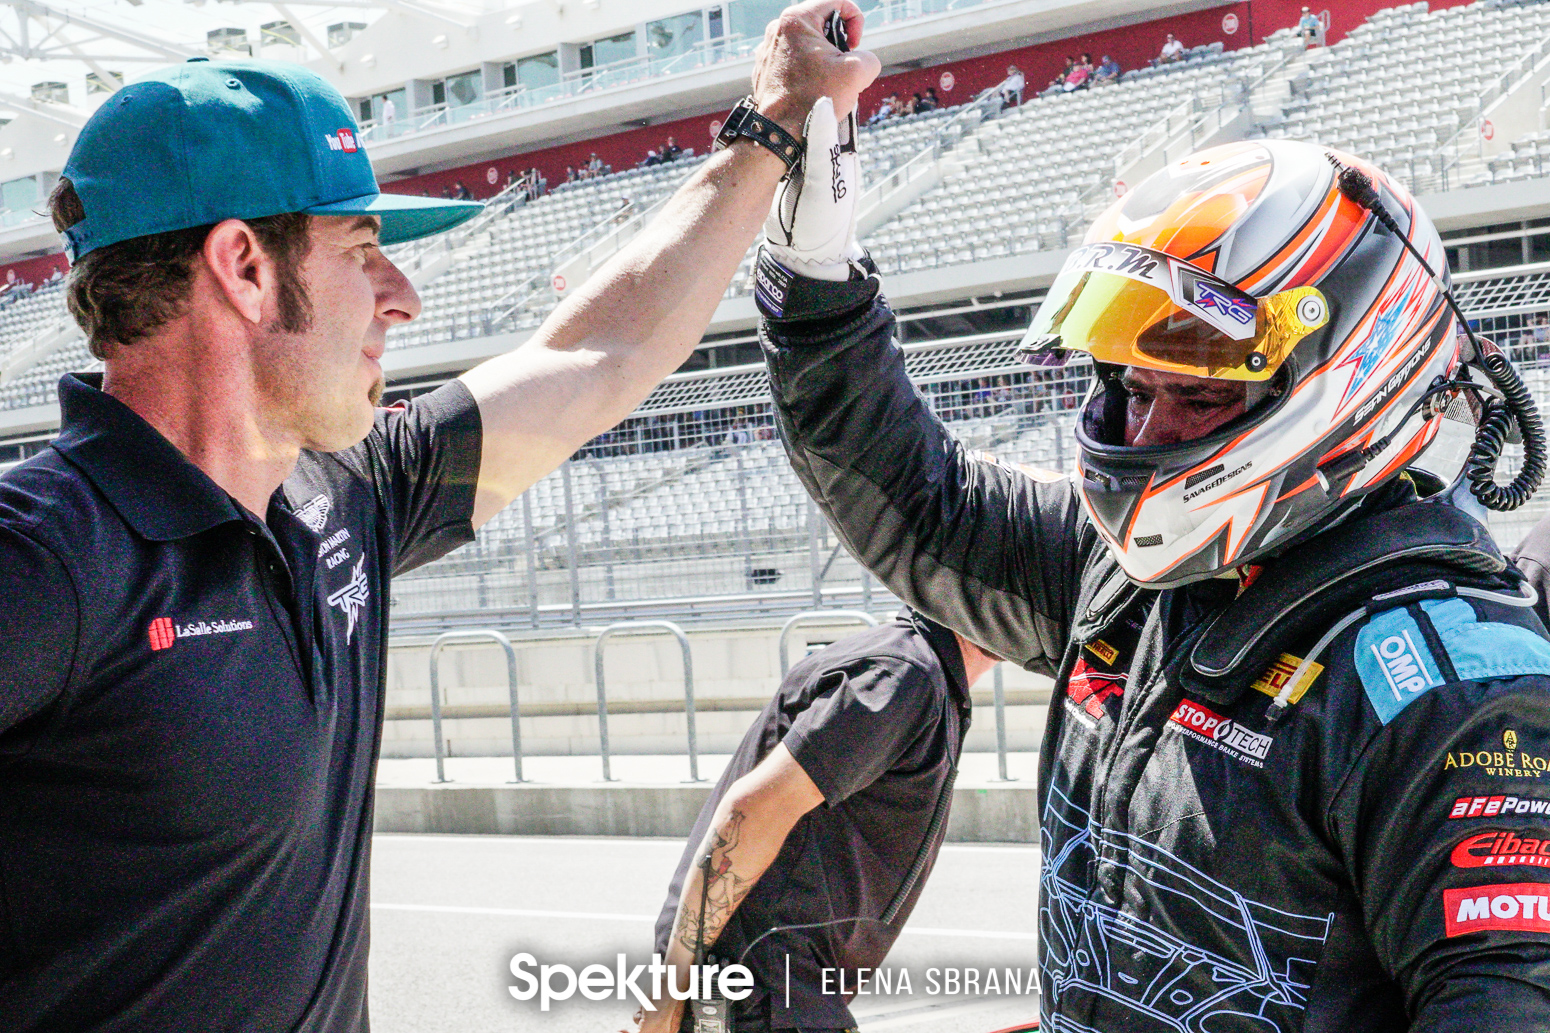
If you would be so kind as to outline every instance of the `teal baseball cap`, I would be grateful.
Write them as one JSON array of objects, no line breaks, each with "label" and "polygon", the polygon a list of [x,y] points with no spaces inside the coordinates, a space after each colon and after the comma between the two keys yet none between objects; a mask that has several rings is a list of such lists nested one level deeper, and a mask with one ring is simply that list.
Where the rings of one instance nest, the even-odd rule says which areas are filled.
[{"label": "teal baseball cap", "polygon": [[331,216],[369,215],[381,218],[381,243],[396,244],[439,233],[467,221],[483,209],[481,203],[381,193],[347,101],[327,80],[298,65],[267,61],[192,59],[183,64],[155,71],[123,87],[104,102],[82,128],[63,171],[81,201],[86,217],[62,231],[72,262],[98,248],[132,238],[217,223],[228,218],[249,219],[289,212]]}]

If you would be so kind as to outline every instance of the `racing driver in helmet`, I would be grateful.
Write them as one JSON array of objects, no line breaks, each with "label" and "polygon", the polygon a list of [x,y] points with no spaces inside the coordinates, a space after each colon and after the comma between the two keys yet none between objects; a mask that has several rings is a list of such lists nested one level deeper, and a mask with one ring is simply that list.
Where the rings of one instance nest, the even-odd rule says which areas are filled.
[{"label": "racing driver in helmet", "polygon": [[874,264],[854,240],[854,211],[855,155],[820,162],[776,201],[759,258],[755,287],[779,425],[795,469],[854,555],[909,604],[994,653],[1056,679],[1039,767],[1042,839],[1039,959],[1044,1030],[1336,1033],[1550,1029],[1550,647],[1522,578],[1441,482],[1410,465],[1464,405],[1458,383],[1486,345],[1459,344],[1440,237],[1409,193],[1365,161],[1311,144],[1264,139],[1212,148],[1157,171],[1099,217],[1054,282],[1023,343],[1033,363],[1090,366],[1090,388],[1076,424],[1078,467],[1070,478],[1048,478],[963,448],[911,387]]}]

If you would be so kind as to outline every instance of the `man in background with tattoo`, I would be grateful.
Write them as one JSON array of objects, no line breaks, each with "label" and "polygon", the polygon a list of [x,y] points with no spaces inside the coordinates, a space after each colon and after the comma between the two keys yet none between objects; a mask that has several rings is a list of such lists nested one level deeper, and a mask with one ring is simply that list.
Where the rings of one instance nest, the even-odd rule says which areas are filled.
[{"label": "man in background with tattoo", "polygon": [[[818,1033],[855,1029],[847,1003],[857,986],[857,970],[878,968],[908,918],[943,841],[952,785],[971,713],[969,689],[998,660],[953,632],[907,610],[892,622],[845,638],[796,664],[745,736],[696,822],[657,924],[656,949],[677,971],[681,993],[700,942],[719,964],[746,964],[755,977],[755,991],[735,1006],[736,1033],[790,1030]],[[673,1033],[688,1026],[684,1004],[665,993],[655,1013],[646,1013],[640,1033]],[[845,970],[846,996],[823,992],[823,969]],[[830,990],[839,985],[839,972],[830,971]]]}]

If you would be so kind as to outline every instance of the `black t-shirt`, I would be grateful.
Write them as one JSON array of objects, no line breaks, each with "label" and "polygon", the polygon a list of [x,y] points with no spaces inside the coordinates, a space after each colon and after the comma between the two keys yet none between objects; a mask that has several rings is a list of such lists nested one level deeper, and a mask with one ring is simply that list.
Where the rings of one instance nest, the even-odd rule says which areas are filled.
[{"label": "black t-shirt", "polygon": [[[824,795],[824,802],[797,822],[774,861],[737,910],[713,948],[717,958],[749,965],[758,986],[746,1009],[766,998],[773,1029],[853,1027],[846,997],[823,993],[822,969],[846,969],[848,990],[857,986],[856,968],[878,968],[908,917],[929,873],[929,864],[892,922],[833,920],[880,917],[894,899],[923,846],[932,864],[945,834],[945,822],[929,844],[925,842],[935,806],[956,766],[971,715],[960,650],[951,632],[923,621],[900,619],[849,637],[797,663],[745,736],[697,820],[656,926],[657,949],[665,953],[684,880],[717,806],[733,782],[754,769],[781,741]],[[832,922],[818,929],[780,930],[776,927]],[[791,996],[785,997],[788,955]]]},{"label": "black t-shirt", "polygon": [[293,476],[273,495],[265,521],[247,512],[130,409],[99,390],[96,378],[66,375],[60,386],[63,428],[53,447],[0,479],[0,707],[0,1030],[84,1033],[351,1033],[365,1029],[370,789],[380,739],[389,578],[470,540],[473,494],[481,452],[477,403],[457,382],[413,401],[406,410],[380,410],[367,440],[343,453],[303,454]]}]

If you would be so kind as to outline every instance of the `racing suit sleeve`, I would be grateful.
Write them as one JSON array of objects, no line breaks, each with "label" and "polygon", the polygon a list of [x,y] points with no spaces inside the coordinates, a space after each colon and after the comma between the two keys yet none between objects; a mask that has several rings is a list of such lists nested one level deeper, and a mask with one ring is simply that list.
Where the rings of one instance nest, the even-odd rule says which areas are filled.
[{"label": "racing suit sleeve", "polygon": [[908,604],[993,652],[1032,670],[1052,674],[1063,652],[1084,557],[1097,541],[1067,480],[1045,482],[965,448],[955,440],[907,379],[903,354],[893,340],[894,318],[872,277],[870,291],[848,310],[830,318],[802,321],[765,318],[761,331],[779,427],[795,470],[850,552]]},{"label": "racing suit sleeve", "polygon": [[1550,859],[1550,677],[1524,676],[1442,685],[1417,698],[1369,740],[1333,798],[1328,827],[1349,869],[1377,960],[1403,992],[1412,1033],[1471,1033],[1500,1029],[1550,1029]]},{"label": "racing suit sleeve", "polygon": [[1533,608],[1543,624],[1550,626],[1550,603],[1546,600],[1550,592],[1550,516],[1540,520],[1530,531],[1510,557],[1538,593],[1538,600]]}]

